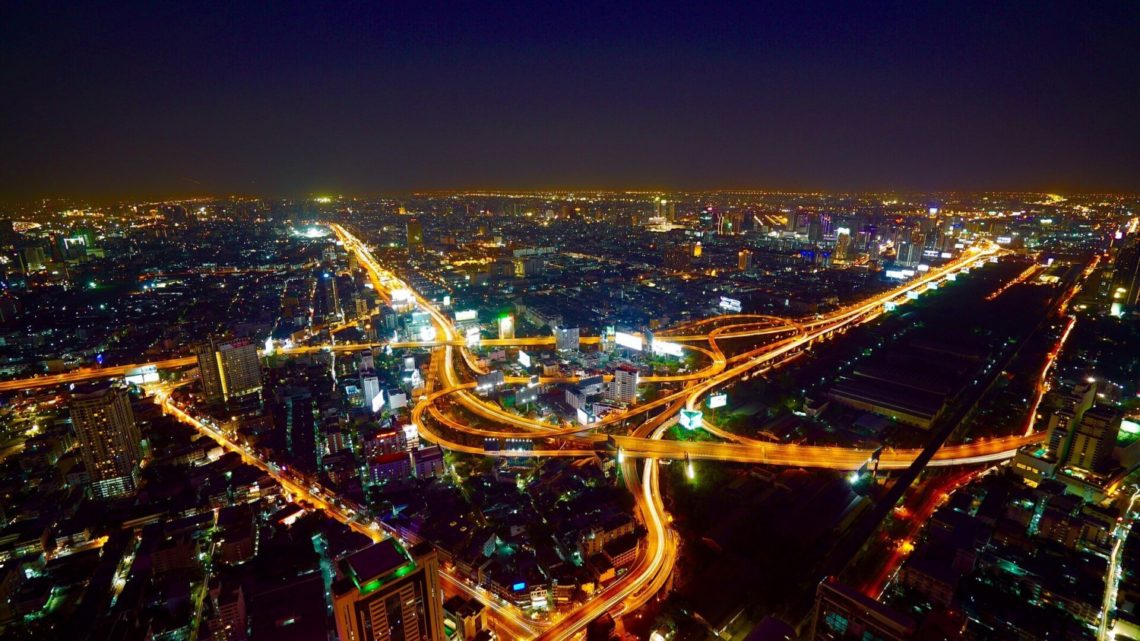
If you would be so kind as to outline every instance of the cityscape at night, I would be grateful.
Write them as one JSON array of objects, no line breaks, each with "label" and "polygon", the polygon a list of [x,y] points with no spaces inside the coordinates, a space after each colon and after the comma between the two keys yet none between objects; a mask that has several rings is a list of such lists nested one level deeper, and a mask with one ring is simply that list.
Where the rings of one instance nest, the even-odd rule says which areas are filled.
[{"label": "cityscape at night", "polygon": [[65,4],[45,2],[0,8],[0,74],[7,89],[0,115],[0,335],[0,639],[87,641],[1140,641],[1140,380],[1140,44],[1140,8],[1122,3],[897,6],[819,3],[790,6],[540,5],[536,6]]}]

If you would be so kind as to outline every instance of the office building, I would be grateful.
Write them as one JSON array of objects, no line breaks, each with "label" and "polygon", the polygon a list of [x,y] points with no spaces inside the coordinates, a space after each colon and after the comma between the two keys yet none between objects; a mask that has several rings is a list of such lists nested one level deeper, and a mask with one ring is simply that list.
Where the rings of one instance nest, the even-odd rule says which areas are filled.
[{"label": "office building", "polygon": [[207,342],[195,347],[203,393],[209,402],[221,402],[256,393],[262,389],[261,368],[256,345],[248,339],[240,339],[224,342],[212,338]]},{"label": "office building", "polygon": [[338,564],[338,579],[333,582],[333,607],[339,641],[444,641],[446,637],[443,621],[443,598],[440,586],[438,557],[429,544],[416,545],[411,555],[392,539],[386,539],[342,559]]},{"label": "office building", "polygon": [[556,349],[559,351],[565,351],[578,350],[580,346],[580,331],[578,327],[572,328],[557,328],[553,329],[556,342]]},{"label": "office building", "polygon": [[676,206],[675,202],[670,201],[664,198],[658,198],[655,202],[655,213],[656,217],[660,218],[667,222],[675,222],[675,210]]},{"label": "office building", "polygon": [[738,254],[738,270],[743,272],[751,269],[752,263],[752,253],[746,249],[741,249]]},{"label": "office building", "polygon": [[1105,472],[1109,466],[1112,451],[1116,443],[1122,421],[1122,414],[1114,408],[1103,406],[1097,406],[1087,411],[1075,428],[1067,461],[1069,465],[1093,472]]},{"label": "office building", "polygon": [[1123,308],[1133,308],[1140,304],[1140,240],[1133,238],[1126,246],[1121,249],[1114,264],[1112,280],[1112,311],[1114,315],[1121,315]]},{"label": "office building", "polygon": [[384,401],[383,393],[380,387],[379,379],[373,370],[361,370],[361,384],[363,392],[364,407],[373,412],[377,412],[383,407]]},{"label": "office building", "polygon": [[139,467],[142,458],[140,434],[134,420],[127,391],[124,387],[108,384],[93,384],[72,395],[70,402],[70,415],[79,443],[80,454],[87,471],[93,494],[99,498],[112,498],[132,494],[137,486]]},{"label": "office building", "polygon": [[861,641],[872,639],[879,641],[905,641],[913,638],[916,628],[915,622],[908,617],[829,577],[818,586],[811,632],[807,638],[811,641]]},{"label": "office building", "polygon": [[834,255],[834,259],[840,262],[848,260],[851,246],[851,237],[849,233],[842,233],[837,236],[837,240]]},{"label": "office building", "polygon": [[407,245],[409,252],[417,252],[423,249],[424,240],[422,223],[416,218],[413,218],[408,221],[406,226],[407,238]]},{"label": "office building", "polygon": [[614,378],[609,387],[611,400],[630,404],[636,401],[637,388],[639,380],[639,370],[633,366],[623,365],[617,368],[614,373]]}]

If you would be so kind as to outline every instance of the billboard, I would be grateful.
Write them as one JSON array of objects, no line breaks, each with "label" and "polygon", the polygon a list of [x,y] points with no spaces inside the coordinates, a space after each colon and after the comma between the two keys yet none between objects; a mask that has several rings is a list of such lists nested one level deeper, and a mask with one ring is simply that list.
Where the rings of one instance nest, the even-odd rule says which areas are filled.
[{"label": "billboard", "polygon": [[508,315],[500,318],[498,322],[499,328],[499,338],[503,339],[506,338],[514,338],[514,328],[515,328],[513,316]]},{"label": "billboard", "polygon": [[393,303],[404,303],[409,302],[412,298],[411,291],[405,288],[399,288],[391,291],[391,299]]},{"label": "billboard", "polygon": [[532,365],[532,360],[528,354],[524,351],[520,350],[518,354],[518,362],[525,368],[530,368]]},{"label": "billboard", "polygon": [[886,278],[897,279],[901,280],[907,278],[903,270],[885,270],[884,274]]},{"label": "billboard", "polygon": [[455,312],[455,321],[462,321],[477,320],[478,315],[476,310],[460,310]]},{"label": "billboard", "polygon": [[708,396],[708,408],[713,409],[723,407],[727,405],[727,393],[719,393]]},{"label": "billboard", "polygon": [[657,340],[652,342],[652,352],[655,354],[678,357],[682,357],[683,349],[680,344]]},{"label": "billboard", "polygon": [[722,296],[720,297],[719,306],[722,308],[732,312],[742,312],[742,302],[737,299]]},{"label": "billboard", "polygon": [[624,332],[616,332],[614,335],[614,342],[618,345],[639,351],[643,349],[643,340],[641,336],[636,335]]},{"label": "billboard", "polygon": [[466,330],[466,342],[468,346],[477,346],[480,342],[481,339],[479,327],[472,327]]},{"label": "billboard", "polygon": [[703,423],[703,415],[701,411],[684,409],[680,411],[679,422],[684,429],[693,430],[700,428]]}]

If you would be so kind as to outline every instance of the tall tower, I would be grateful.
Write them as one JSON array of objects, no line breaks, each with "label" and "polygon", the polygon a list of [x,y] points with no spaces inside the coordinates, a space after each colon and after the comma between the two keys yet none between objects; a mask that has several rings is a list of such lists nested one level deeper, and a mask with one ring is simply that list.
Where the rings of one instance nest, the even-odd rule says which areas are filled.
[{"label": "tall tower", "polygon": [[198,361],[200,378],[205,396],[211,402],[228,401],[233,398],[255,393],[262,389],[260,362],[255,344],[248,339],[238,339],[222,343],[212,338],[207,342],[198,346],[194,349]]},{"label": "tall tower", "polygon": [[424,241],[422,224],[417,218],[413,218],[408,221],[406,226],[407,236],[407,246],[409,252],[420,252],[423,248]]},{"label": "tall tower", "polygon": [[1075,429],[1068,457],[1069,465],[1093,472],[1104,472],[1109,463],[1111,454],[1117,439],[1122,421],[1121,413],[1110,407],[1098,406],[1086,412]]},{"label": "tall tower", "polygon": [[141,438],[133,416],[127,391],[124,387],[106,384],[93,384],[72,395],[70,402],[71,419],[80,444],[80,453],[90,479],[93,493],[97,498],[112,498],[132,494],[137,486],[139,466],[141,459]]},{"label": "tall tower", "polygon": [[752,263],[752,253],[746,249],[741,249],[738,254],[738,270],[743,272],[751,269]]},{"label": "tall tower", "polygon": [[442,592],[440,586],[438,557],[429,543],[416,546],[410,555],[392,539],[386,539],[349,556],[338,562],[338,579],[332,584],[333,602],[338,638],[342,641],[444,641],[446,637],[443,621]]}]

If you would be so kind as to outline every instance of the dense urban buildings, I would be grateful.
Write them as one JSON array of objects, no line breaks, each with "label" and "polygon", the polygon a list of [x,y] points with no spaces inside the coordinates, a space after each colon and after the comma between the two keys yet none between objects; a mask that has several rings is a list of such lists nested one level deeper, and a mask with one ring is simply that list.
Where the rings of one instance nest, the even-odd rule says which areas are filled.
[{"label": "dense urban buildings", "polygon": [[1137,306],[1120,291],[1139,227],[1134,199],[1036,195],[828,195],[745,192],[544,194],[411,194],[374,199],[216,200],[114,205],[40,204],[14,210],[4,266],[3,490],[9,499],[0,515],[0,625],[10,638],[415,639],[747,639],[1126,638],[1137,628],[1134,519],[1140,450]]},{"label": "dense urban buildings", "polygon": [[1140,641],[1140,146],[1140,3],[446,3],[110,3],[5,2],[0,23],[0,620],[3,641]]}]

